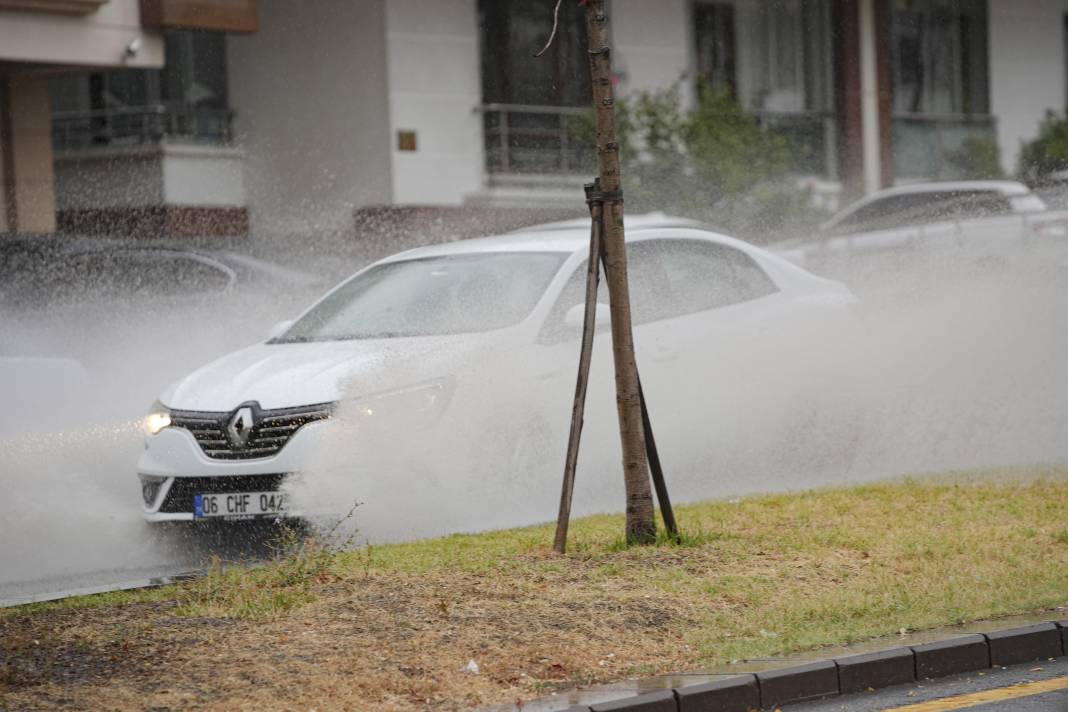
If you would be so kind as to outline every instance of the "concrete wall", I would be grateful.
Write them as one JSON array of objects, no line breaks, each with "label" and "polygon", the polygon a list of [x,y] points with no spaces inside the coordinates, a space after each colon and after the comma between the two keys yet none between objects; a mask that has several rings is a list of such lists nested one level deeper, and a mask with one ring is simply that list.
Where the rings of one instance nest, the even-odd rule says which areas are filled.
[{"label": "concrete wall", "polygon": [[[426,205],[458,205],[483,187],[483,140],[481,115],[475,111],[481,102],[478,26],[476,0],[388,0],[386,18],[392,163],[393,202]],[[416,132],[417,147],[415,151],[398,151],[398,131]]]},{"label": "concrete wall", "polygon": [[997,117],[997,136],[1005,170],[1014,173],[1021,142],[1037,136],[1039,122],[1048,108],[1063,113],[1066,103],[1066,71],[1064,15],[1068,10],[1067,0],[1027,0],[1023,2],[1012,2],[1008,0],[989,0],[991,113]]},{"label": "concrete wall", "polygon": [[289,0],[260,0],[260,30],[254,35],[228,37],[231,104],[236,113],[235,134],[246,159],[244,179],[253,236],[277,234],[303,234],[350,228],[354,208],[391,202],[391,136],[386,82],[385,13],[383,0],[317,0],[308,3]]},{"label": "concrete wall", "polygon": [[[145,30],[141,27],[139,0],[111,0],[95,11],[85,14],[69,14],[24,10],[0,10],[0,61],[71,65],[115,66],[122,65],[132,67],[161,66],[163,62],[163,42],[159,33]],[[125,48],[136,38],[141,38],[142,47],[134,57],[125,57]]]}]

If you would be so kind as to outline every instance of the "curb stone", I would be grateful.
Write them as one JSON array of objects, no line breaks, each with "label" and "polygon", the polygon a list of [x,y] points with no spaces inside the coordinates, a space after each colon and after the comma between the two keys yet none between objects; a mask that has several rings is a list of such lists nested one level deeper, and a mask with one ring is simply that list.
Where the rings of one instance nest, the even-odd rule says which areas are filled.
[{"label": "curb stone", "polygon": [[988,640],[981,634],[972,634],[912,647],[915,658],[916,679],[921,680],[991,668]]},{"label": "curb stone", "polygon": [[568,707],[565,712],[746,712],[752,709],[772,710],[781,705],[883,688],[905,683],[1068,655],[1068,619],[976,634],[961,635],[941,641],[837,658],[761,672],[724,675],[722,679],[630,696],[618,700]]},{"label": "curb stone", "polygon": [[1048,622],[1015,629],[994,632],[986,634],[990,650],[991,666],[1003,666],[1049,659],[1062,654],[1062,631],[1056,623]]},{"label": "curb stone", "polygon": [[712,709],[718,712],[747,712],[760,707],[760,690],[755,674],[744,674],[712,682],[675,688],[675,692],[678,702],[678,712],[707,712]]},{"label": "curb stone", "polygon": [[823,661],[764,672],[756,673],[760,691],[761,705],[766,708],[791,703],[818,699],[839,694],[837,664],[833,661]]},{"label": "curb stone", "polygon": [[871,653],[837,658],[839,690],[841,694],[851,694],[916,681],[915,653],[910,648],[902,647]]}]

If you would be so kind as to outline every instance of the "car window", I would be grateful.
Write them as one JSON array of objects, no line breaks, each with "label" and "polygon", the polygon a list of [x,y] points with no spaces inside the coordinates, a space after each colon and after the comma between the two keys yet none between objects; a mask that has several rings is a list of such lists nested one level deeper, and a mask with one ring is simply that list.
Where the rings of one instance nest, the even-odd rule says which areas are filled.
[{"label": "car window", "polygon": [[509,326],[519,322],[532,312],[566,258],[567,253],[517,252],[489,252],[405,260],[377,265],[351,278],[302,317],[281,337],[274,341],[279,343],[403,337],[484,332]]},{"label": "car window", "polygon": [[108,250],[83,253],[69,257],[50,272],[53,279],[52,294],[62,298],[94,297],[115,298],[129,295],[160,296],[194,295],[223,291],[231,284],[232,276],[224,268],[188,255],[163,251]]},{"label": "car window", "polygon": [[149,283],[151,288],[165,294],[217,293],[226,290],[232,282],[232,272],[222,266],[190,255],[161,253],[146,255],[146,270],[151,276]]},{"label": "car window", "polygon": [[[632,305],[632,317],[635,325],[731,305],[769,295],[779,290],[763,270],[744,252],[724,245],[704,241],[679,239],[675,240],[647,240],[628,245],[628,268]],[[578,337],[577,332],[564,324],[566,313],[576,305],[585,303],[586,263],[585,259],[573,272],[549,314],[542,335],[543,340],[554,341]],[[602,273],[597,300],[607,305],[610,300]]]},{"label": "car window", "polygon": [[657,317],[664,318],[724,307],[762,297],[777,292],[778,288],[760,267],[744,252],[722,244],[693,240],[657,240],[637,245],[656,253],[656,262],[660,265],[669,286],[665,292],[670,299],[662,308]]},{"label": "car window", "polygon": [[942,221],[989,217],[1013,213],[1013,205],[1007,197],[997,191],[979,190],[960,191],[929,191],[888,196],[874,201],[859,208],[827,231],[829,235],[842,235],[911,226]]},{"label": "car window", "polygon": [[918,193],[887,196],[873,201],[860,207],[830,228],[829,234],[837,235],[891,228],[906,214],[938,200],[938,194]]}]

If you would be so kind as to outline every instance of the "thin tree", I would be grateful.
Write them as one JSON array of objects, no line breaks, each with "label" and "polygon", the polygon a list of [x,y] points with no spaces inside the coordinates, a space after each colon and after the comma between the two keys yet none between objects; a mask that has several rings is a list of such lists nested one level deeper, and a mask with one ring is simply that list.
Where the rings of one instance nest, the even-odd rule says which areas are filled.
[{"label": "thin tree", "polygon": [[[604,0],[580,0],[584,8],[594,110],[596,115],[596,137],[599,175],[594,187],[587,195],[591,208],[592,229],[585,323],[576,397],[555,548],[562,553],[566,536],[566,523],[570,510],[570,493],[575,467],[591,348],[598,254],[604,267],[609,294],[616,391],[626,497],[626,541],[632,544],[650,544],[656,540],[656,526],[647,457],[640,386],[634,348],[625,244],[619,151],[616,128],[607,14]],[[547,49],[556,33],[560,0],[555,7],[553,30],[548,43],[536,57]]]}]

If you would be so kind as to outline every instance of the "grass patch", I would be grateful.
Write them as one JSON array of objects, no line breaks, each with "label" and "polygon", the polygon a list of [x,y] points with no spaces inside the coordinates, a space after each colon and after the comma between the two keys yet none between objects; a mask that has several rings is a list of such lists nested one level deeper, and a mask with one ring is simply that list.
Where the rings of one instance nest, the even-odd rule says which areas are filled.
[{"label": "grass patch", "polygon": [[180,588],[175,597],[178,604],[175,614],[186,617],[216,617],[245,619],[273,617],[302,606],[314,600],[313,585],[329,582],[334,561],[334,554],[316,539],[300,540],[294,531],[283,528],[278,545],[278,555],[261,566],[250,568],[239,566],[224,566],[218,557],[213,557],[205,576]]},{"label": "grass patch", "polygon": [[[0,612],[0,660],[6,633],[26,626],[46,629],[50,646],[74,645],[81,657],[119,645],[147,645],[155,651],[152,666],[182,671],[172,690],[145,693],[152,673],[109,669],[107,681],[82,683],[74,696],[80,703],[114,708],[211,703],[298,707],[313,699],[329,706],[408,710],[430,706],[455,709],[525,698],[563,687],[773,655],[930,627],[1053,608],[1068,602],[1068,475],[1051,470],[1026,477],[958,477],[948,481],[904,481],[686,505],[675,509],[684,533],[680,541],[635,548],[622,545],[622,516],[597,516],[574,521],[568,555],[551,552],[551,525],[330,553],[312,542],[255,571],[214,566],[204,580],[148,592],[118,594]],[[9,675],[8,703],[17,708],[50,693],[48,683],[21,684]],[[102,632],[125,617],[136,617],[141,637],[132,642]],[[480,675],[464,672],[471,659],[478,661]],[[229,684],[215,684],[222,664]]]}]

